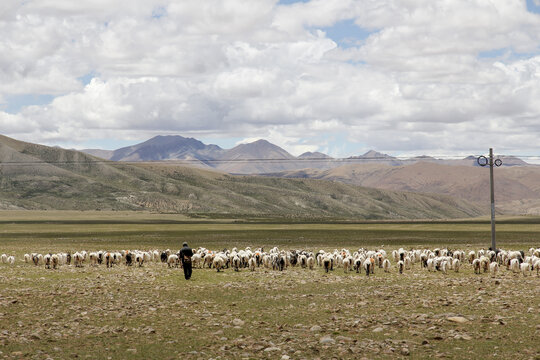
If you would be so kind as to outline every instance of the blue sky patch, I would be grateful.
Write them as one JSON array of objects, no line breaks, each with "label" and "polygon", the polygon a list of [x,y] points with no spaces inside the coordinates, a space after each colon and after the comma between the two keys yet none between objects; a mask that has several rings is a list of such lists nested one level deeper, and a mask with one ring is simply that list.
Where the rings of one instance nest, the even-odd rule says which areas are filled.
[{"label": "blue sky patch", "polygon": [[527,10],[530,12],[540,14],[540,1],[536,0],[526,0]]},{"label": "blue sky patch", "polygon": [[85,86],[89,84],[93,78],[97,76],[97,74],[93,71],[92,71],[78,78],[77,79]]},{"label": "blue sky patch", "polygon": [[302,3],[309,2],[309,0],[281,0],[277,3],[280,5],[288,5],[296,3]]},{"label": "blue sky patch", "polygon": [[478,58],[483,59],[498,59],[504,61],[512,61],[531,58],[538,55],[540,51],[529,53],[519,53],[514,51],[510,48],[501,48],[499,49],[495,49],[481,52],[478,54]]},{"label": "blue sky patch", "polygon": [[325,31],[328,37],[338,44],[340,47],[345,48],[353,47],[362,45],[369,36],[379,31],[377,30],[370,30],[360,27],[354,23],[354,19],[349,19],[347,20],[340,21],[330,27],[322,28],[321,30]]},{"label": "blue sky patch", "polygon": [[480,52],[478,55],[479,58],[499,58],[505,55],[505,54],[510,50],[506,48],[502,48],[500,49],[496,49]]},{"label": "blue sky patch", "polygon": [[6,104],[0,104],[0,110],[12,114],[16,114],[20,112],[23,108],[29,106],[36,105],[40,106],[49,104],[53,101],[56,96],[48,94],[25,94],[21,95],[12,95],[6,96]]},{"label": "blue sky patch", "polygon": [[152,18],[159,19],[167,15],[167,10],[166,8],[162,6],[157,6],[159,7],[155,7],[152,11]]}]

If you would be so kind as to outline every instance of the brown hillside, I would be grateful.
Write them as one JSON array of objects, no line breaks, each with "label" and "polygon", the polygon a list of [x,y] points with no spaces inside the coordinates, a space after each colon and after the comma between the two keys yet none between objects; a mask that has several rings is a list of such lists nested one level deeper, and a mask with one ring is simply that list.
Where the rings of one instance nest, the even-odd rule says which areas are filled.
[{"label": "brown hillside", "polygon": [[[390,166],[379,164],[357,164],[347,165],[325,171],[315,170],[306,170],[283,173],[279,176],[310,178],[337,181],[351,184],[390,190],[395,190],[425,193],[436,193],[477,202],[488,203],[490,198],[489,187],[489,168],[466,166],[455,166],[443,165],[430,162],[420,162],[411,165],[399,166]],[[540,168],[532,166],[523,167],[514,166],[495,168],[495,180],[496,202],[501,205],[509,201],[540,199]]]},{"label": "brown hillside", "polygon": [[80,152],[21,142],[4,137],[0,139],[0,209],[92,210],[144,210],[179,213],[236,215],[311,218],[315,217],[365,219],[421,219],[462,218],[482,215],[485,211],[474,203],[437,194],[419,194],[381,190],[333,182],[308,179],[290,179],[237,176],[167,163],[142,163],[132,164],[99,159]]}]

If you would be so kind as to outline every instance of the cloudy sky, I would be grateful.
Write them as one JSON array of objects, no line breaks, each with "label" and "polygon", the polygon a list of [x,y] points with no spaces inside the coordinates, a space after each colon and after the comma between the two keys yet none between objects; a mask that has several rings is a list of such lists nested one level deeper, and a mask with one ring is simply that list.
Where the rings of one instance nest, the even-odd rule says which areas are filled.
[{"label": "cloudy sky", "polygon": [[227,148],[248,140],[264,138],[297,155],[305,151],[322,151],[338,157],[357,155],[371,148],[394,155],[453,155],[486,153],[489,147],[502,154],[540,155],[540,0],[180,0],[0,0],[0,133],[20,140],[65,147],[114,149],[146,140],[156,135],[175,134],[192,137]]}]

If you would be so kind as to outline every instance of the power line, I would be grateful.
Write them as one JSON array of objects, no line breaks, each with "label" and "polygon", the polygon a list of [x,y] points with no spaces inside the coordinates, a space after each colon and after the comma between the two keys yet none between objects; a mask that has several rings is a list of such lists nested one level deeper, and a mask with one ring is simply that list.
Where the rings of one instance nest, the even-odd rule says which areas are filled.
[{"label": "power line", "polygon": [[[285,162],[295,162],[300,163],[319,162],[338,163],[359,162],[359,163],[372,161],[385,162],[412,162],[445,160],[448,161],[467,161],[476,162],[477,157],[482,155],[473,155],[463,158],[450,155],[436,156],[426,156],[410,157],[401,156],[391,157],[379,156],[367,157],[329,158],[251,158],[243,159],[239,158],[233,159],[180,159],[158,160],[128,161],[98,160],[92,160],[86,159],[78,161],[0,161],[0,166],[6,165],[15,166],[55,165],[94,165],[98,164],[109,165],[116,165],[137,164],[154,162],[174,164],[179,163],[235,163],[264,162],[278,163]],[[517,155],[501,155],[497,158],[535,159],[540,160],[540,156],[528,155],[519,156]]]}]

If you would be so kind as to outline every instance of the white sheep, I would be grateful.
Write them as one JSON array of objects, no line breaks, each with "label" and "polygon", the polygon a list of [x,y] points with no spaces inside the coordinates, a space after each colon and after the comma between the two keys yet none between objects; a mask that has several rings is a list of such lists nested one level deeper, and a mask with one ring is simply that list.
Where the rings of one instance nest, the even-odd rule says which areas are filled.
[{"label": "white sheep", "polygon": [[240,251],[238,255],[240,259],[240,266],[243,267],[248,267],[249,260],[251,256],[251,251],[249,250],[245,250],[247,251]]},{"label": "white sheep", "polygon": [[321,267],[323,266],[323,260],[325,256],[325,252],[322,250],[321,250],[317,253],[316,258],[317,264],[320,268]]},{"label": "white sheep", "polygon": [[453,258],[456,259],[460,260],[460,262],[464,261],[465,257],[465,253],[462,251],[458,250],[453,253]]},{"label": "white sheep", "polygon": [[108,268],[112,267],[114,262],[113,253],[107,252],[105,252],[104,255],[103,255],[106,266]]},{"label": "white sheep", "polygon": [[59,267],[60,257],[57,255],[59,254],[54,254],[50,256],[50,264],[51,264],[53,269],[57,269],[58,265]]},{"label": "white sheep", "polygon": [[391,264],[389,260],[387,259],[385,259],[382,264],[382,266],[384,270],[384,272],[389,272],[391,267]]},{"label": "white sheep", "polygon": [[213,260],[212,265],[213,267],[217,269],[217,272],[220,272],[225,266],[225,261],[223,257],[219,255],[216,255]]},{"label": "white sheep", "polygon": [[497,274],[499,270],[499,264],[496,262],[492,262],[491,264],[490,262],[489,268],[490,274],[493,276],[497,275]]},{"label": "white sheep", "polygon": [[77,267],[82,267],[83,265],[84,257],[82,253],[76,252],[75,252],[73,256],[73,262],[76,268]]},{"label": "white sheep", "polygon": [[32,260],[32,256],[30,254],[26,253],[25,255],[24,253],[24,259],[25,263],[30,263]]},{"label": "white sheep", "polygon": [[202,258],[201,254],[197,253],[195,253],[192,257],[192,266],[193,268],[197,268],[201,267],[202,262]]},{"label": "white sheep", "polygon": [[374,259],[370,257],[369,257],[365,259],[363,263],[363,267],[366,273],[366,276],[369,276],[371,272],[372,275],[373,273],[374,263]]},{"label": "white sheep", "polygon": [[459,272],[460,267],[461,263],[461,262],[459,258],[454,258],[454,260],[452,262],[452,267],[455,272]]},{"label": "white sheep", "polygon": [[209,268],[211,268],[213,264],[214,256],[215,255],[211,252],[210,252],[206,254],[203,259],[203,268],[205,265]]},{"label": "white sheep", "polygon": [[409,256],[405,256],[404,260],[402,261],[404,261],[404,265],[405,269],[410,270],[412,265],[412,262],[410,257]]},{"label": "white sheep", "polygon": [[255,270],[257,266],[257,262],[255,257],[251,257],[248,261],[248,266],[250,270],[251,271],[255,271]]},{"label": "white sheep", "polygon": [[262,261],[264,268],[269,269],[272,267],[272,259],[270,255],[266,254],[264,255],[263,256]]},{"label": "white sheep", "polygon": [[514,273],[518,273],[520,270],[519,260],[516,258],[510,260],[510,270]]},{"label": "white sheep", "polygon": [[447,270],[449,266],[449,264],[447,260],[442,260],[440,266],[440,270],[445,274],[447,274]]},{"label": "white sheep", "polygon": [[483,270],[484,273],[488,271],[488,269],[490,261],[488,257],[482,255],[479,259],[480,261],[480,265]]},{"label": "white sheep", "polygon": [[536,260],[533,265],[533,269],[535,269],[537,273],[537,276],[540,275],[540,258]]},{"label": "white sheep", "polygon": [[65,265],[67,263],[68,255],[67,253],[59,253],[58,255],[57,253],[59,260],[59,265]]},{"label": "white sheep", "polygon": [[350,269],[351,263],[352,258],[347,257],[342,261],[343,263],[344,273],[348,273],[349,269]]},{"label": "white sheep", "polygon": [[113,263],[117,265],[121,263],[123,259],[123,256],[121,252],[114,252],[113,254],[112,252],[113,262]]},{"label": "white sheep", "polygon": [[98,253],[96,252],[92,252],[88,254],[90,262],[90,265],[95,266],[99,265],[98,264]]},{"label": "white sheep", "polygon": [[232,259],[232,266],[235,271],[239,271],[239,269],[242,265],[242,261],[241,259],[238,255],[234,255],[234,257]]},{"label": "white sheep", "polygon": [[397,250],[393,250],[392,253],[392,257],[395,262],[399,261],[399,254]]},{"label": "white sheep", "polygon": [[359,256],[360,257],[356,257],[353,262],[353,269],[357,270],[356,271],[356,273],[360,273],[359,272],[362,266],[362,264],[365,259]]},{"label": "white sheep", "polygon": [[314,269],[315,262],[315,258],[313,256],[309,256],[307,260],[307,264],[309,269],[312,270]]},{"label": "white sheep", "polygon": [[8,256],[6,254],[2,254],[1,257],[1,263],[7,263]]},{"label": "white sheep", "polygon": [[326,273],[330,272],[329,271],[329,270],[333,270],[333,257],[331,254],[327,254],[323,259],[322,262]]},{"label": "white sheep", "polygon": [[15,261],[15,257],[13,256],[9,256],[7,259],[7,263],[11,265],[14,265]]},{"label": "white sheep", "polygon": [[471,265],[476,258],[476,253],[474,251],[470,251],[468,255],[468,260]]},{"label": "white sheep", "polygon": [[474,258],[476,259],[473,259],[472,263],[475,275],[476,274],[480,274],[481,272],[481,263],[479,259],[478,258]]},{"label": "white sheep", "polygon": [[176,267],[178,267],[180,260],[179,262],[179,258],[176,254],[172,254],[168,256],[167,263],[169,268],[173,266]]},{"label": "white sheep", "polygon": [[434,259],[433,258],[429,258],[428,260],[427,258],[427,270],[431,272],[434,271],[432,272],[436,271],[435,268],[436,263]]},{"label": "white sheep", "polygon": [[307,266],[307,256],[303,254],[298,257],[298,262],[302,268],[306,268]]},{"label": "white sheep", "polygon": [[531,264],[525,262],[520,265],[520,269],[523,275],[523,276],[532,275],[532,268]]},{"label": "white sheep", "polygon": [[145,259],[143,254],[138,252],[138,253],[135,254],[135,262],[140,266],[138,267],[142,267],[144,263]]}]

